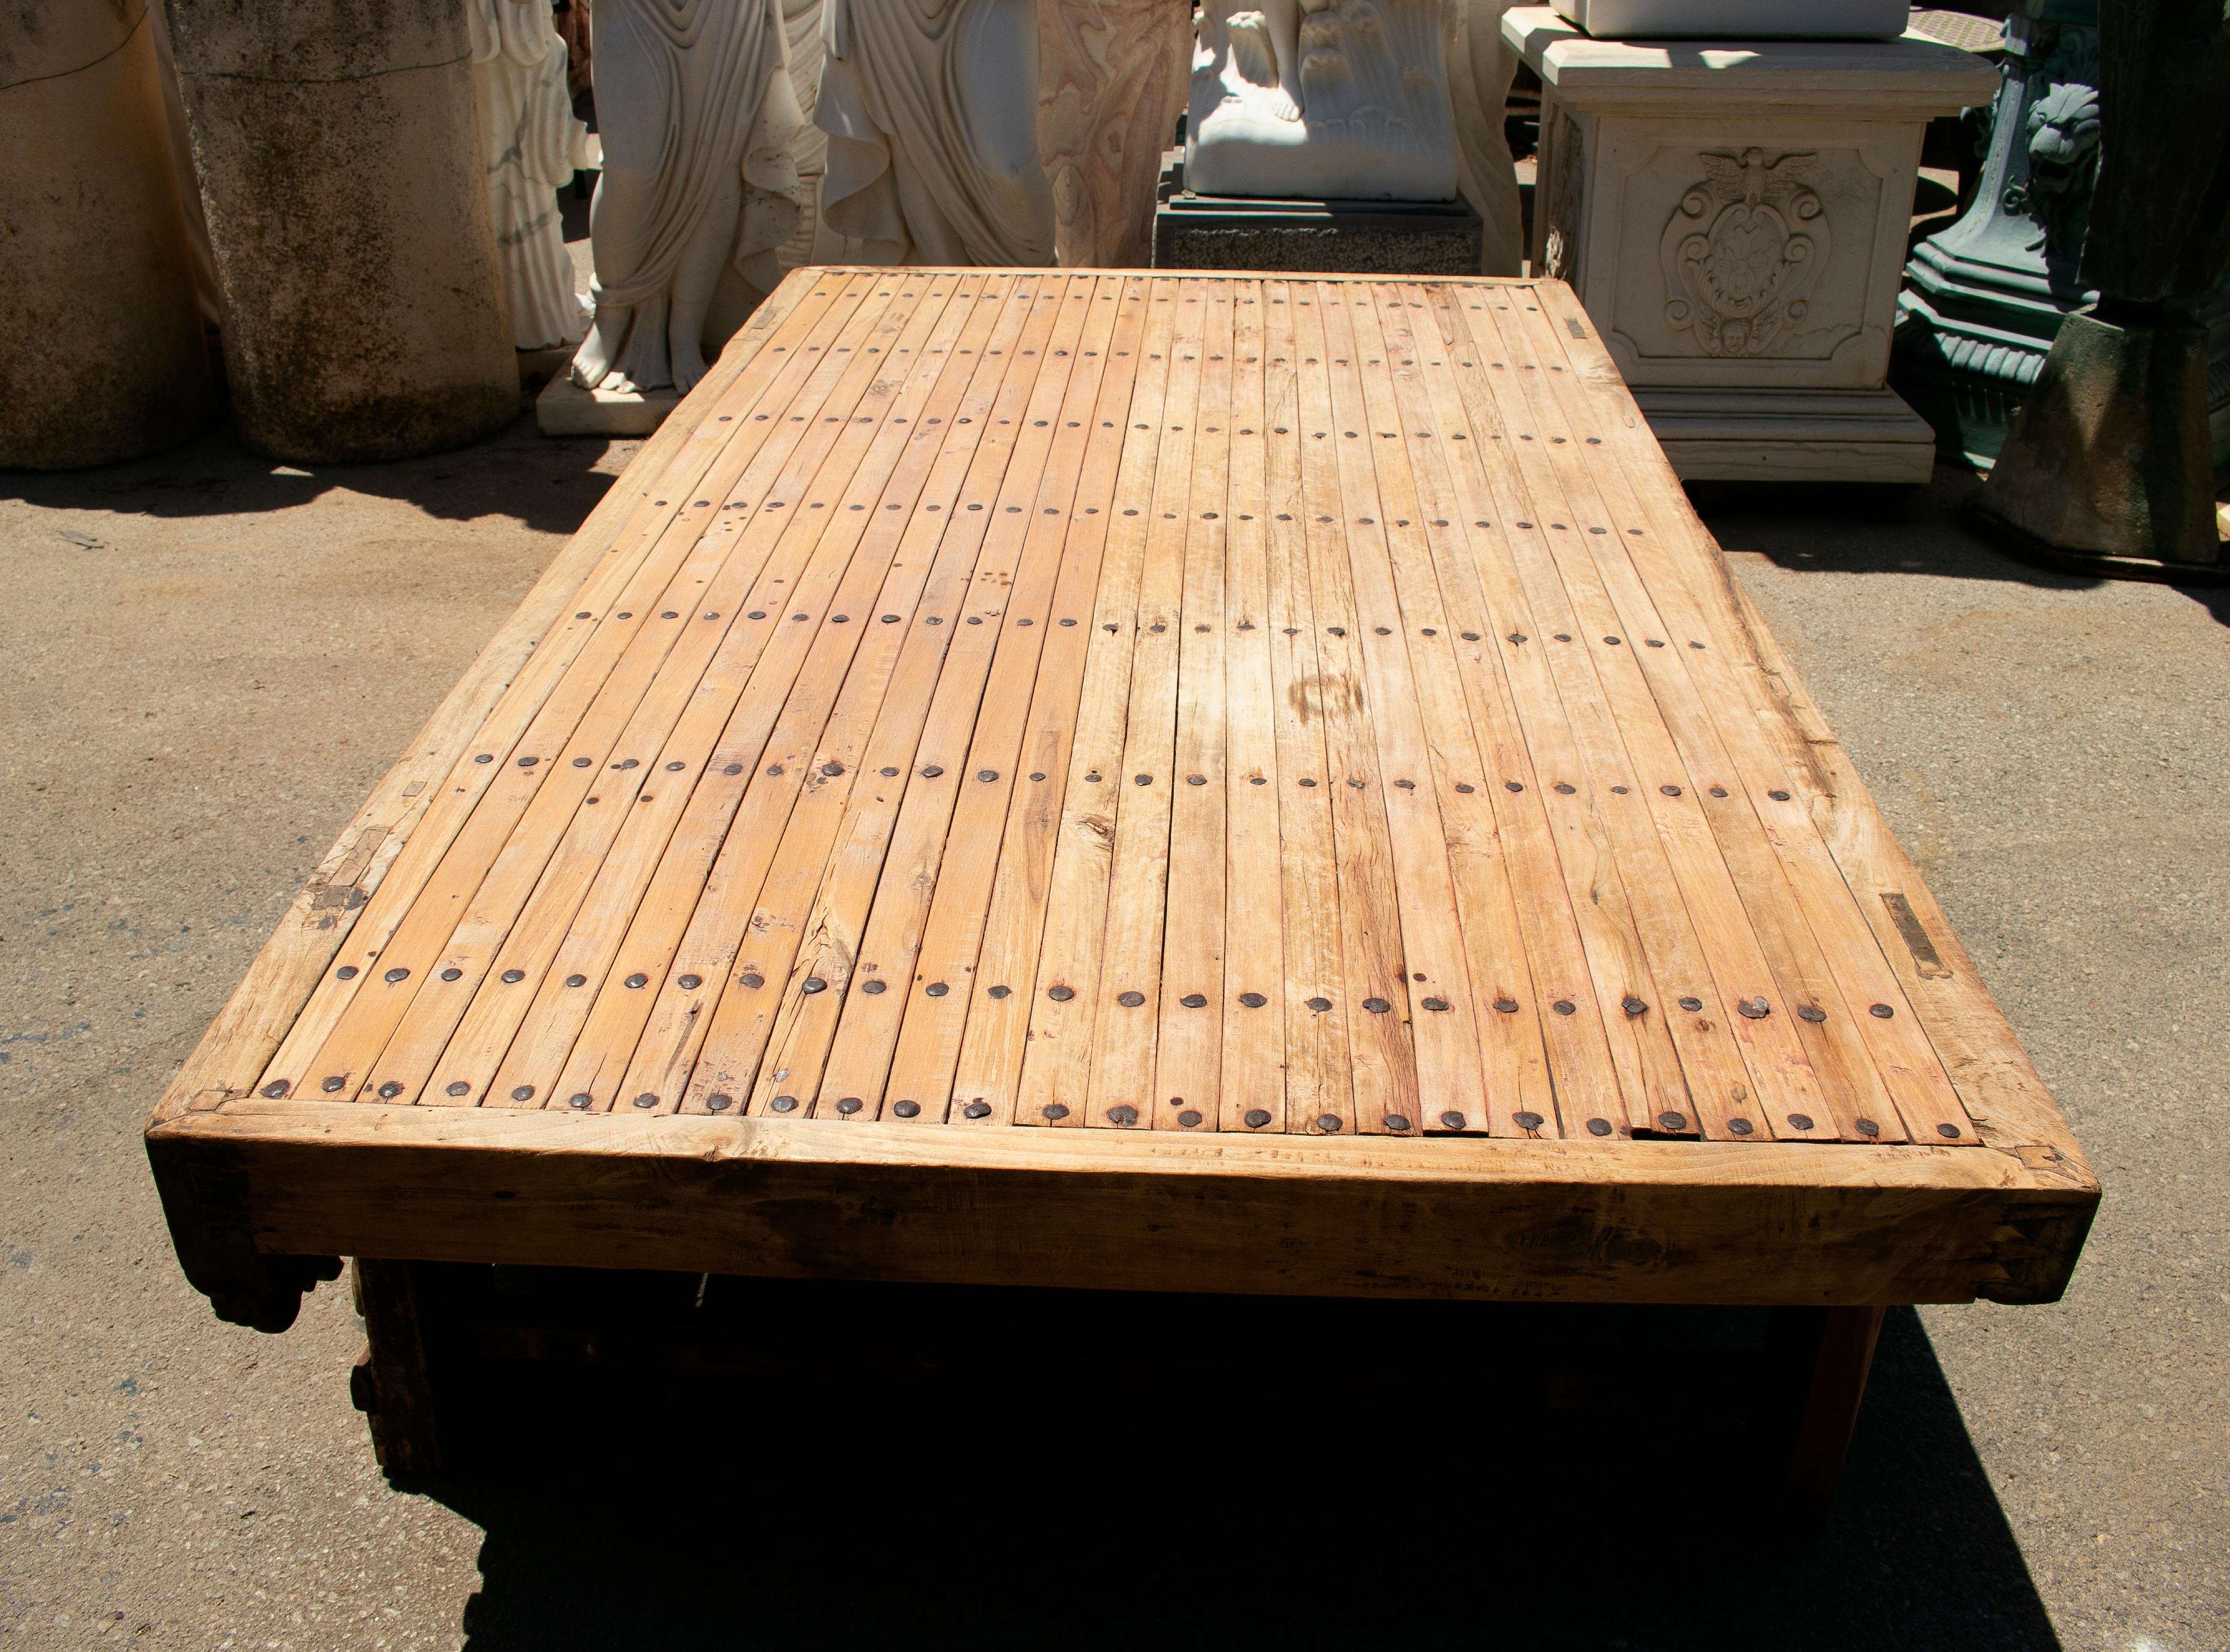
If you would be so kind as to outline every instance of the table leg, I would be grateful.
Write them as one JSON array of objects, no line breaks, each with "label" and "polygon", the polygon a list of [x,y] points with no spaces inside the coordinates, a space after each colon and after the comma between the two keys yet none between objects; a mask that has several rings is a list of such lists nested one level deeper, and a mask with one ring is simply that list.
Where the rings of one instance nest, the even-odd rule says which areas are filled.
[{"label": "table leg", "polygon": [[1801,1532],[1816,1532],[1824,1526],[1838,1487],[1885,1310],[1882,1308],[1780,1308],[1773,1312],[1768,1345],[1769,1361],[1777,1376],[1777,1405],[1764,1456],[1768,1502],[1781,1522]]},{"label": "table leg", "polygon": [[453,1447],[454,1419],[446,1417],[440,1377],[448,1339],[439,1307],[442,1294],[439,1270],[423,1264],[359,1257],[351,1263],[357,1304],[365,1323],[368,1341],[351,1373],[351,1398],[358,1409],[366,1413],[377,1462],[390,1477],[435,1473],[448,1466]]}]

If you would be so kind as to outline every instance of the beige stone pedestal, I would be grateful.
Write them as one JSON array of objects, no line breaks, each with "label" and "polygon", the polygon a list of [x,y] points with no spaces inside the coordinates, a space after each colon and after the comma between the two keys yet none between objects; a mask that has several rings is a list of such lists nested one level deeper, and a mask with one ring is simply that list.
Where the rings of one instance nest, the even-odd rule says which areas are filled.
[{"label": "beige stone pedestal", "polygon": [[169,0],[174,50],[221,292],[222,334],[229,387],[242,435],[260,451],[299,463],[387,460],[454,447],[493,433],[519,412],[519,377],[489,215],[463,10],[452,0]]},{"label": "beige stone pedestal", "polygon": [[154,45],[145,3],[51,5],[35,0],[0,0],[0,254],[6,259],[7,347],[0,351],[0,468],[65,468],[109,463],[177,444],[201,432],[215,417],[215,398]]},{"label": "beige stone pedestal", "polygon": [[1987,61],[1912,34],[1897,41],[1621,42],[1591,39],[1544,5],[1506,13],[1504,33],[1544,82],[1533,267],[1571,283],[1679,473],[1687,479],[1926,481],[1933,465],[1934,434],[1885,382],[1922,138],[1928,120],[1990,100],[1998,76]]}]

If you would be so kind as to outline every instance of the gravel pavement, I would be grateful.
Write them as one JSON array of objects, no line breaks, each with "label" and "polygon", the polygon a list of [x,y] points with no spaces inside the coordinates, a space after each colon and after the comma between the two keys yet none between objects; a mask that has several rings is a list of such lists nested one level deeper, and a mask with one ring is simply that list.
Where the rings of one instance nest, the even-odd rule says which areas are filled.
[{"label": "gravel pavement", "polygon": [[578,1398],[588,1427],[506,1473],[397,1491],[379,1476],[345,1379],[362,1336],[344,1289],[322,1287],[280,1338],[217,1323],[175,1267],[139,1144],[143,1118],[337,830],[630,455],[630,444],[541,440],[525,422],[483,448],[409,464],[303,473],[215,438],[161,458],[88,474],[0,482],[0,1636],[25,1648],[328,1649],[932,1644],[2024,1649],[2220,1652],[2230,1644],[2230,1186],[2224,1159],[2230,858],[2230,607],[2222,595],[2033,575],[1984,550],[1954,526],[1961,477],[1898,502],[1857,490],[1710,488],[1698,503],[1985,974],[2103,1177],[2106,1202],[2066,1302],[2047,1308],[1943,1307],[1892,1315],[1834,1527],[1817,1544],[1791,1545],[1711,1488],[1718,1447],[1666,1430],[1647,1404],[1618,1422],[1444,1426],[1432,1398],[1310,1389],[1189,1399],[1070,1379],[954,1409],[861,1380],[803,1390],[737,1379],[674,1393],[593,1377]]}]

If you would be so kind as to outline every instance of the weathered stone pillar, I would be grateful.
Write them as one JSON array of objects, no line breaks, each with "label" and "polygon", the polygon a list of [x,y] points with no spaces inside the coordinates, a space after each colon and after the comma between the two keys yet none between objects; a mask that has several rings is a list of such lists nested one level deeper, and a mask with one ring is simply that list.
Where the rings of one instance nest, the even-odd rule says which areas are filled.
[{"label": "weathered stone pillar", "polygon": [[145,0],[86,0],[59,6],[44,0],[0,0],[0,253],[7,260],[9,343],[0,352],[0,467],[66,468],[111,462],[172,446],[198,434],[214,418],[215,398]]},{"label": "weathered stone pillar", "polygon": [[519,384],[483,181],[465,16],[456,0],[168,0],[172,38],[222,293],[223,353],[241,434],[257,449],[286,460],[318,462],[389,460],[462,445],[493,433],[519,411]]}]

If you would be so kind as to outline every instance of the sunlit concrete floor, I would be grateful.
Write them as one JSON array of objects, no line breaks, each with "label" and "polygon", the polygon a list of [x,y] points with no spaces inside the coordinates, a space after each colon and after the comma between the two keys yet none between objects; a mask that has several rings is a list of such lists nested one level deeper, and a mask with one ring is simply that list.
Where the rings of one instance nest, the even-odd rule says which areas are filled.
[{"label": "sunlit concrete floor", "polygon": [[1686,1484],[1711,1466],[1648,1464],[1657,1417],[1541,1422],[1592,1448],[1590,1496],[1576,1505],[1535,1467],[1504,1468],[1494,1430],[1357,1393],[1177,1398],[1059,1384],[1068,1402],[995,1394],[980,1408],[912,1405],[867,1373],[832,1392],[714,1381],[674,1393],[586,1374],[581,1407],[621,1424],[591,1450],[555,1437],[541,1462],[501,1477],[396,1492],[377,1473],[345,1377],[362,1336],[344,1288],[320,1289],[283,1337],[220,1325],[177,1273],[139,1139],[145,1114],[352,809],[629,457],[629,445],[542,440],[525,421],[484,447],[409,464],[307,472],[257,460],[222,434],[161,458],[74,477],[0,477],[0,1633],[27,1647],[301,1648],[897,1644],[2043,1648],[2214,1652],[2230,1645],[2226,1109],[2230,610],[2222,595],[2039,575],[2001,559],[1955,525],[1963,476],[1904,498],[1858,489],[1698,490],[1699,505],[1946,908],[2089,1151],[2106,1187],[2103,1212],[2064,1304],[1932,1308],[1892,1317],[1835,1526],[1801,1546]]}]

